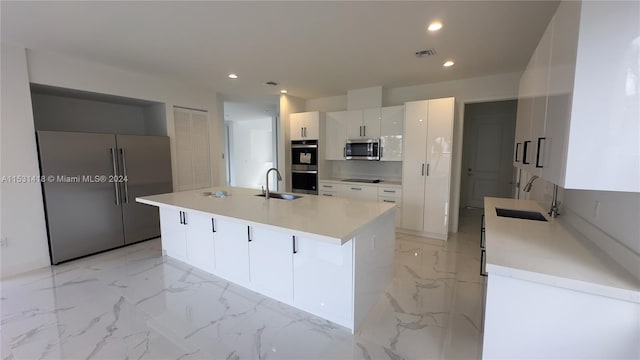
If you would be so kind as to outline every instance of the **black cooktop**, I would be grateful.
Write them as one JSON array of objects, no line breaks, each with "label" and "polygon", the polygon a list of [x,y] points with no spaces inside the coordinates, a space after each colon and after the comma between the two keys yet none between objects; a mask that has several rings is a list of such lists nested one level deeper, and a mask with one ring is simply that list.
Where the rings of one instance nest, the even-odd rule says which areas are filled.
[{"label": "black cooktop", "polygon": [[371,183],[378,183],[382,181],[379,179],[345,179],[341,181],[350,182],[354,182]]}]

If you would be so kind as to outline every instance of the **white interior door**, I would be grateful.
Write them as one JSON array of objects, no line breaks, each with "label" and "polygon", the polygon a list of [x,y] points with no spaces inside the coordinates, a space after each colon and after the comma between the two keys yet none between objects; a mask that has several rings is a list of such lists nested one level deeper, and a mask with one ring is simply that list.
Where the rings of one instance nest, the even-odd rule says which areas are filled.
[{"label": "white interior door", "polygon": [[200,111],[191,111],[191,118],[192,123],[191,130],[191,138],[193,149],[193,174],[194,188],[202,188],[211,186],[210,146],[209,145],[209,128],[208,113]]},{"label": "white interior door", "polygon": [[186,110],[174,108],[175,147],[177,180],[176,189],[179,190],[183,190],[190,189],[193,183],[193,168],[192,155],[191,132],[191,121],[190,112]]}]

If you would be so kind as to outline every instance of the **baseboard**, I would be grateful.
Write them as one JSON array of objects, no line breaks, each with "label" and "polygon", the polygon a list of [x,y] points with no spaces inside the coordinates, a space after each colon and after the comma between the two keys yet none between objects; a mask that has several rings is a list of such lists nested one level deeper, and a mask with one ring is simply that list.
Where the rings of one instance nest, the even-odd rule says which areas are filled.
[{"label": "baseboard", "polygon": [[448,237],[448,234],[441,234],[426,232],[422,232],[408,229],[400,228],[396,228],[396,232],[404,234],[418,236],[433,239],[447,241]]}]

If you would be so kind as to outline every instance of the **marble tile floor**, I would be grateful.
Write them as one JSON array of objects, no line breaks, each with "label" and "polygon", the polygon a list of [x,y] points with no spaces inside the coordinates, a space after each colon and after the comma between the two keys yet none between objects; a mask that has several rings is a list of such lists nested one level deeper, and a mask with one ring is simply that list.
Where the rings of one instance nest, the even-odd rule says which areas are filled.
[{"label": "marble tile floor", "polygon": [[478,247],[480,212],[466,210],[461,217],[460,232],[451,236],[448,242],[397,234],[395,276],[360,330],[354,335],[344,328],[268,298],[176,261],[161,257],[160,240],[153,240],[4,280],[0,284],[1,328],[1,359],[364,359],[474,359],[480,357],[481,351],[484,278],[479,276],[480,252]]}]

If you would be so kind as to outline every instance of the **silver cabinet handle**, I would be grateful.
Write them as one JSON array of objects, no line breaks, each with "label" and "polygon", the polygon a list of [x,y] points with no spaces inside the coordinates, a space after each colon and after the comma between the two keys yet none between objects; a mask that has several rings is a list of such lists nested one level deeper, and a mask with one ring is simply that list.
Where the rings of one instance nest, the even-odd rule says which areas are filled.
[{"label": "silver cabinet handle", "polygon": [[387,199],[383,200],[383,202],[390,203],[396,203],[396,201],[390,200],[385,200]]},{"label": "silver cabinet handle", "polygon": [[[118,177],[117,166],[117,157],[115,148],[111,148],[112,161],[113,173],[114,178]],[[119,187],[117,181],[114,181],[115,194],[116,200],[116,205],[120,205],[120,198]]]},{"label": "silver cabinet handle", "polygon": [[343,147],[343,157],[347,158],[346,157],[346,147]]},{"label": "silver cabinet handle", "polygon": [[364,125],[362,126],[363,130],[363,136],[367,137],[366,136],[366,125]]},{"label": "silver cabinet handle", "polygon": [[425,165],[423,162],[422,166],[421,175],[424,176],[425,174]]},{"label": "silver cabinet handle", "polygon": [[326,196],[330,197],[334,196],[331,194],[323,193],[322,196]]},{"label": "silver cabinet handle", "polygon": [[330,185],[323,184],[322,187],[327,188],[331,188],[334,186]]},{"label": "silver cabinet handle", "polygon": [[388,193],[396,193],[396,191],[394,190],[389,190],[385,189],[384,191],[383,189],[383,192]]},{"label": "silver cabinet handle", "polygon": [[427,164],[426,169],[426,176],[430,176],[429,175],[430,164]]},{"label": "silver cabinet handle", "polygon": [[[125,150],[124,148],[120,148],[120,152],[122,163],[123,173],[124,179],[123,177],[124,185],[124,194],[125,200],[124,198],[124,203],[129,203],[128,186],[128,181],[126,163],[126,159]],[[116,179],[118,183],[120,179]]]},{"label": "silver cabinet handle", "polygon": [[360,191],[363,189],[361,188],[351,187],[351,190],[355,190]]}]

